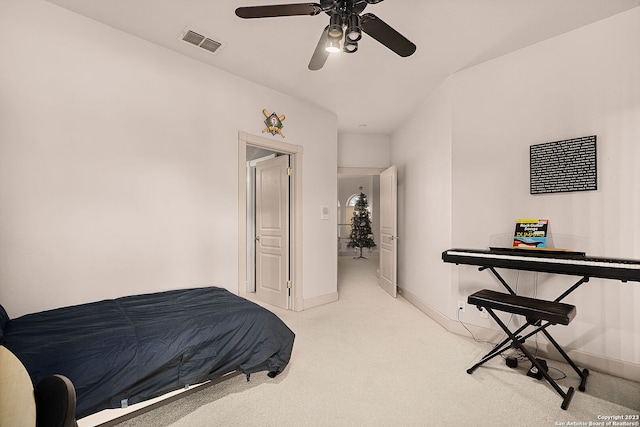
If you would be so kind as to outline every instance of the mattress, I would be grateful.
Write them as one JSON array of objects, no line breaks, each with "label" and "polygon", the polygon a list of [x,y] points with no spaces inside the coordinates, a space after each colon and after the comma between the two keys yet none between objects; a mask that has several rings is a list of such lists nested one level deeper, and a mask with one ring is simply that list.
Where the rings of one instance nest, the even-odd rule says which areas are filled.
[{"label": "mattress", "polygon": [[261,371],[268,371],[272,377],[281,372],[290,360],[295,335],[275,314],[256,304],[219,287],[203,287],[124,297],[40,312],[8,320],[4,326],[2,344],[15,354],[25,366],[34,385],[47,376],[59,373],[69,378],[76,388],[78,418],[106,409],[137,403],[189,385],[220,377],[230,372],[239,370],[247,375]]}]

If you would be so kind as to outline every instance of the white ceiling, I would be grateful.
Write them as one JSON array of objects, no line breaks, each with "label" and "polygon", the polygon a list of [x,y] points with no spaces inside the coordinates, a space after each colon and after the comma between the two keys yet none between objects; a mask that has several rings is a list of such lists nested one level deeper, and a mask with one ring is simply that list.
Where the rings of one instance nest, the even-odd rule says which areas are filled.
[{"label": "white ceiling", "polygon": [[[339,132],[390,134],[417,105],[452,73],[572,30],[640,5],[640,0],[389,0],[366,7],[365,13],[373,13],[417,45],[417,52],[406,59],[398,56],[365,34],[355,54],[332,54],[320,71],[309,71],[307,66],[320,36],[329,19],[327,15],[284,17],[246,20],[235,17],[236,7],[288,3],[282,0],[48,0],[53,3],[133,35],[297,98],[309,101],[337,114]],[[222,49],[214,55],[179,40],[186,27],[222,43]]]}]

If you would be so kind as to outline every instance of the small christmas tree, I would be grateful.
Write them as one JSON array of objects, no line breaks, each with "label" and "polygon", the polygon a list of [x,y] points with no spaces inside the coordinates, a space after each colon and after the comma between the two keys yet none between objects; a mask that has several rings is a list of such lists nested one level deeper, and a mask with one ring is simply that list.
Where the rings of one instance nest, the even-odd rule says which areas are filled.
[{"label": "small christmas tree", "polygon": [[372,236],[370,213],[368,209],[367,196],[362,191],[362,187],[360,187],[360,194],[357,199],[354,209],[353,215],[351,219],[351,225],[350,240],[347,246],[351,248],[360,248],[360,256],[353,258],[360,259],[365,258],[362,254],[362,247],[371,248],[376,246]]}]

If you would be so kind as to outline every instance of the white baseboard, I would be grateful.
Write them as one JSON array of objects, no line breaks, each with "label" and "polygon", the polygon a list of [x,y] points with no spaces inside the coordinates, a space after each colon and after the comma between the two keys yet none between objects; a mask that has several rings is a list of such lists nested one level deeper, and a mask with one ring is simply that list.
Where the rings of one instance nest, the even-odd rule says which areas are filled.
[{"label": "white baseboard", "polygon": [[[629,362],[613,359],[575,349],[562,348],[578,366],[618,377],[640,382],[640,365]],[[456,320],[449,318],[424,302],[412,293],[398,286],[398,293],[413,305],[447,330],[458,335],[469,336],[469,331]],[[464,324],[471,331],[477,340],[494,342],[498,342],[505,335],[503,331],[478,326],[470,324]],[[562,357],[550,343],[538,343],[538,354],[553,360],[564,361]]]},{"label": "white baseboard", "polygon": [[331,303],[338,301],[339,297],[338,291],[333,293],[327,294],[303,300],[303,309],[306,310],[315,307]]}]

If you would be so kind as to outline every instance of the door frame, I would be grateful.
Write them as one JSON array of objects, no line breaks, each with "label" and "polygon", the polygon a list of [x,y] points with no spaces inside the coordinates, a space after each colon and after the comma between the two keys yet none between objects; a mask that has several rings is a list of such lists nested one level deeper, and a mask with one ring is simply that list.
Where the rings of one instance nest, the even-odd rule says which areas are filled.
[{"label": "door frame", "polygon": [[[338,180],[338,186],[339,186],[341,177],[368,176],[378,176],[387,168],[379,168],[357,167],[338,167],[337,172]],[[339,228],[340,220],[340,212],[337,216],[337,225]],[[337,246],[338,257],[340,253],[340,245]],[[351,218],[345,218],[345,221],[349,221]],[[339,206],[339,210],[343,208],[342,206]],[[338,204],[342,201],[338,200]],[[338,191],[339,194],[339,187]],[[338,234],[339,237],[339,231]]]},{"label": "door frame", "polygon": [[246,186],[246,149],[248,145],[290,155],[292,174],[290,196],[290,207],[291,211],[290,224],[290,262],[292,286],[291,291],[291,311],[303,311],[302,253],[302,163],[303,147],[250,134],[239,130],[238,135],[238,296],[247,297],[246,285],[247,249],[246,240],[247,236],[246,225],[247,221],[246,202],[247,191]]},{"label": "door frame", "polygon": [[[387,168],[374,168],[352,167],[340,167],[337,169],[338,179],[338,186],[340,177],[359,176],[379,176]],[[340,216],[338,213],[337,218],[338,224],[339,222]],[[350,218],[345,218],[346,221]],[[339,247],[338,250],[339,253]]]},{"label": "door frame", "polygon": [[[338,167],[338,181],[341,176],[369,176],[367,175],[379,176],[386,170],[390,167],[380,168],[370,168],[348,167]],[[383,280],[380,275],[379,280]],[[397,277],[396,279],[396,287],[397,285]],[[381,275],[381,270],[379,274]],[[397,275],[397,269],[396,272]]]}]

